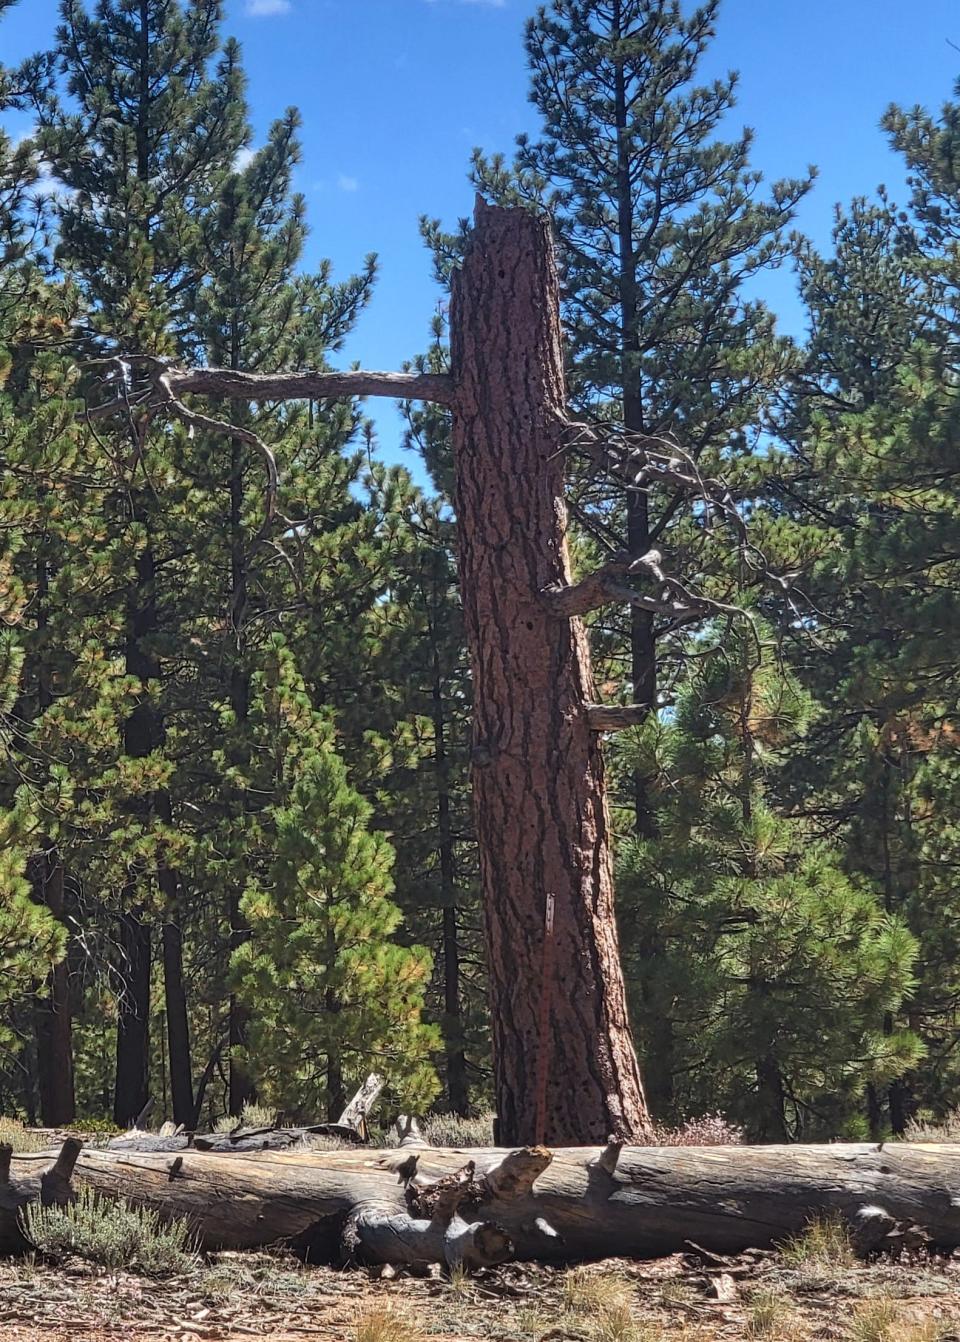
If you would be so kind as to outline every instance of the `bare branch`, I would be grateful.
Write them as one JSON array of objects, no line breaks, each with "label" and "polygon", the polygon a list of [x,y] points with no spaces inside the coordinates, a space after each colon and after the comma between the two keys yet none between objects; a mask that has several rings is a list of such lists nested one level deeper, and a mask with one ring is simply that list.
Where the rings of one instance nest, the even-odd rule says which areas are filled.
[{"label": "bare branch", "polygon": [[650,716],[651,708],[647,705],[633,704],[620,706],[597,703],[589,703],[585,705],[589,727],[596,732],[617,731],[640,725]]},{"label": "bare branch", "polygon": [[606,1146],[592,1163],[611,1177],[615,1174],[620,1157],[625,1143],[611,1135]]},{"label": "bare branch", "polygon": [[[681,582],[662,571],[662,557],[658,551],[652,550],[638,557],[620,554],[578,582],[570,585],[554,584],[542,592],[558,614],[570,617],[582,615],[611,603],[619,602],[668,617],[675,625],[701,619],[713,614],[741,612],[736,608],[689,591]],[[623,580],[642,574],[653,579],[654,592],[639,592]]]},{"label": "bare branch", "polygon": [[[314,400],[348,397],[378,396],[411,400],[427,400],[443,405],[452,405],[455,395],[453,378],[445,374],[382,372],[355,370],[338,372],[310,371],[291,373],[254,373],[218,368],[182,368],[151,355],[127,355],[87,363],[87,368],[102,363],[121,363],[147,371],[154,386],[162,374],[172,395],[199,394],[231,399],[260,402],[269,401]],[[94,414],[106,413],[103,408],[98,408]]]}]

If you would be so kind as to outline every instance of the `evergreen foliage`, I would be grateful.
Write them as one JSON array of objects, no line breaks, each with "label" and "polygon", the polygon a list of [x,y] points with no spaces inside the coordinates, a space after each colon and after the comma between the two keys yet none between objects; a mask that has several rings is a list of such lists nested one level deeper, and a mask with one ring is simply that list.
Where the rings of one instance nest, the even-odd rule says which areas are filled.
[{"label": "evergreen foliage", "polygon": [[401,914],[391,901],[393,853],[383,835],[370,829],[371,808],[350,785],[327,719],[314,709],[279,634],[272,638],[265,670],[256,674],[250,717],[254,756],[260,767],[248,786],[262,795],[274,777],[274,803],[256,818],[256,836],[247,839],[247,853],[261,847],[270,855],[262,878],[249,881],[240,904],[250,935],[233,955],[236,984],[251,1010],[248,1043],[265,1095],[282,1109],[316,1113],[322,1101],[331,1120],[337,1118],[346,1100],[370,1069],[382,1073],[404,1104],[425,1107],[437,1091],[428,1053],[439,1044],[435,1031],[420,1023],[423,989],[430,968],[427,953],[390,944]]},{"label": "evergreen foliage", "polygon": [[[811,1139],[856,1129],[866,1086],[899,1076],[923,1051],[908,1031],[883,1035],[883,1013],[896,1011],[912,984],[917,945],[899,918],[885,912],[879,892],[844,870],[842,847],[815,840],[809,826],[778,813],[773,805],[779,773],[810,725],[816,709],[790,672],[778,664],[770,632],[761,628],[732,638],[690,678],[671,719],[647,730],[657,767],[657,836],[653,839],[633,837],[620,846],[620,886],[629,965],[640,972],[635,1016],[643,1038],[655,1038],[677,1084],[672,1100],[678,1114],[718,1106],[757,1140]],[[661,948],[653,971],[642,948],[654,936]]]},{"label": "evergreen foliage", "polygon": [[[149,1093],[180,1122],[211,1124],[262,1099],[287,1114],[334,1117],[369,1069],[387,1076],[389,1102],[422,1111],[434,1100],[466,1121],[488,1102],[489,1025],[469,781],[471,690],[458,601],[448,412],[408,405],[405,446],[421,453],[430,488],[378,460],[379,445],[355,402],[196,405],[256,436],[240,438],[141,410],[85,419],[83,409],[128,395],[140,352],[258,372],[328,367],[374,292],[376,258],[340,281],[325,261],[306,271],[307,204],[294,188],[300,119],[283,110],[254,147],[239,46],[224,37],[222,0],[64,0],[50,50],[0,75],[0,111],[30,112],[36,127],[25,140],[0,134],[0,1104],[36,1122],[133,1115]],[[837,207],[832,246],[821,251],[790,231],[812,175],[765,184],[751,166],[752,134],[728,132],[737,78],[704,79],[719,0],[553,0],[530,18],[524,39],[540,133],[519,138],[512,161],[475,152],[472,181],[489,199],[552,210],[562,257],[571,403],[575,415],[675,442],[702,473],[723,476],[770,583],[688,495],[662,480],[643,493],[586,464],[571,465],[574,567],[583,572],[615,552],[661,551],[665,569],[751,617],[684,622],[611,607],[590,621],[601,698],[642,704],[646,721],[608,745],[617,826],[621,941],[652,1107],[662,1123],[720,1113],[758,1140],[896,1134],[949,1118],[960,1102],[960,905],[957,894],[960,711],[957,334],[960,317],[960,110],[888,109],[883,125],[911,175],[905,209],[881,192]],[[769,271],[793,259],[808,319],[803,343],[783,339],[763,293]],[[448,285],[465,237],[424,222],[440,284]],[[415,367],[447,371],[443,316]],[[273,513],[264,505],[266,459],[279,464]]]}]

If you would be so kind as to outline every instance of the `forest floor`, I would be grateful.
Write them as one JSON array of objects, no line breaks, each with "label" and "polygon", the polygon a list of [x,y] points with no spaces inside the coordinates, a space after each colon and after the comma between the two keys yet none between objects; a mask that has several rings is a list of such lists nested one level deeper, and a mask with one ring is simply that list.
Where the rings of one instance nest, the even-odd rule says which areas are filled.
[{"label": "forest floor", "polygon": [[532,1264],[512,1264],[470,1278],[373,1280],[366,1272],[304,1267],[287,1257],[251,1253],[216,1255],[188,1276],[157,1282],[124,1273],[112,1275],[71,1260],[57,1267],[29,1261],[0,1263],[0,1341],[5,1342],[245,1342],[258,1338],[275,1342],[428,1342],[483,1338],[514,1342],[762,1342],[960,1342],[960,1256],[838,1266],[814,1261],[789,1264],[777,1254],[750,1254],[709,1272],[690,1254],[650,1262],[615,1260],[565,1271]]}]

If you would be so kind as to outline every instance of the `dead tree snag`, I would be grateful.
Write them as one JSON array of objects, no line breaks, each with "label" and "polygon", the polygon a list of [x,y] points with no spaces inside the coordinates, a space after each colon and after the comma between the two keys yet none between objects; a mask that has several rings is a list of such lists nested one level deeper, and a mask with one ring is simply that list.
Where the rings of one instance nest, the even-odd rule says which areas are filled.
[{"label": "dead tree snag", "polygon": [[487,936],[499,1136],[505,1144],[536,1141],[533,1079],[537,1069],[538,1008],[547,895],[555,896],[552,997],[544,1141],[590,1142],[643,1136],[649,1121],[627,1015],[616,930],[609,827],[601,750],[587,710],[595,696],[584,626],[543,594],[570,586],[562,455],[558,449],[566,417],[558,284],[548,220],[530,213],[480,204],[463,269],[455,276],[451,319],[457,519],[461,589],[473,673],[475,706],[473,780]]}]

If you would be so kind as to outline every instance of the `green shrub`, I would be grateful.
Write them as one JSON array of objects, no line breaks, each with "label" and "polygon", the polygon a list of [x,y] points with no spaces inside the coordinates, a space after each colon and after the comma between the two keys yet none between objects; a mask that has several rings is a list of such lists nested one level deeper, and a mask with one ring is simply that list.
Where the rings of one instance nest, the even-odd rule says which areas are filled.
[{"label": "green shrub", "polygon": [[[275,1126],[278,1116],[278,1111],[274,1108],[259,1104],[247,1102],[243,1106],[239,1124],[242,1128],[266,1128]],[[215,1123],[214,1131],[218,1134],[228,1134],[234,1131],[239,1125],[236,1116],[226,1115]]]},{"label": "green shrub", "polygon": [[493,1125],[495,1114],[491,1111],[486,1111],[474,1117],[466,1118],[450,1113],[436,1113],[427,1115],[420,1126],[424,1137],[432,1146],[450,1148],[487,1147],[493,1145]]},{"label": "green shrub", "polygon": [[113,1272],[123,1269],[133,1270],[150,1277],[166,1277],[184,1274],[192,1270],[198,1261],[192,1237],[186,1222],[178,1219],[164,1222],[156,1211],[106,1199],[84,1186],[73,1203],[63,1207],[29,1204],[21,1214],[24,1234],[43,1255],[57,1260],[77,1256]]},{"label": "green shrub", "polygon": [[832,1269],[849,1268],[857,1262],[848,1227],[841,1217],[833,1215],[814,1217],[801,1232],[789,1239],[780,1246],[781,1257],[787,1266],[801,1270],[808,1269]]}]

